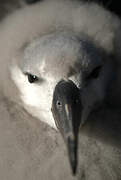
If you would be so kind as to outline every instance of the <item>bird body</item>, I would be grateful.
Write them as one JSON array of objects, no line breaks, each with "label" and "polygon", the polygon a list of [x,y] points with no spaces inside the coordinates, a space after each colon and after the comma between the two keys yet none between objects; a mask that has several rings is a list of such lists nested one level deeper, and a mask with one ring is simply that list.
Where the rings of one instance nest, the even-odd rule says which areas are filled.
[{"label": "bird body", "polygon": [[[3,97],[14,104],[27,111],[34,118],[36,118],[48,124],[52,127],[56,128],[51,110],[54,88],[62,79],[66,81],[71,81],[76,85],[80,92],[81,99],[81,103],[83,107],[80,124],[84,124],[87,119],[94,118],[94,121],[88,120],[87,126],[82,130],[80,129],[79,143],[82,152],[79,153],[79,157],[82,156],[81,161],[81,165],[79,162],[79,169],[78,173],[79,178],[90,180],[93,179],[106,179],[120,180],[121,175],[120,172],[120,150],[112,144],[112,148],[107,145],[102,146],[104,140],[103,135],[100,135],[100,130],[96,132],[96,127],[100,126],[99,120],[102,121],[106,118],[104,125],[108,123],[107,117],[103,117],[112,107],[116,104],[118,109],[120,102],[120,77],[120,67],[121,45],[120,43],[121,35],[120,31],[121,25],[120,19],[116,16],[112,14],[96,3],[88,3],[73,1],[46,0],[39,3],[25,7],[15,12],[2,21],[0,25],[0,62],[1,66],[0,75],[0,92]],[[103,104],[106,110],[99,108],[95,113],[91,112],[106,99],[109,104]],[[94,128],[95,133],[90,135],[92,139],[89,138],[90,130]],[[98,134],[96,140],[92,138],[96,133]],[[98,163],[97,167],[101,168],[102,172],[96,168],[96,161]],[[95,120],[94,113],[98,116],[98,120]],[[66,113],[68,114],[68,107],[66,104]],[[103,161],[106,155],[107,162]],[[98,111],[102,113],[103,115],[98,115]],[[105,128],[102,128],[101,134],[103,132]],[[111,152],[106,154],[106,149],[108,151]],[[89,155],[90,154],[91,160],[89,160]],[[102,153],[99,158],[99,153]]]}]

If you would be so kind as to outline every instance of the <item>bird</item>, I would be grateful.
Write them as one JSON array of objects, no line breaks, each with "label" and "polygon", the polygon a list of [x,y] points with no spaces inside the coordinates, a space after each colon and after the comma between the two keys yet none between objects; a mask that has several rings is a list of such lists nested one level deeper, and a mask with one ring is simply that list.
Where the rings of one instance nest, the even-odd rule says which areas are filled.
[{"label": "bird", "polygon": [[121,26],[121,22],[118,17],[102,7],[98,3],[74,1],[70,0],[65,1],[53,0],[45,0],[19,9],[4,19],[0,25],[0,62],[1,66],[0,73],[0,90],[2,98],[1,102],[7,102],[7,110],[12,117],[11,103],[16,110],[16,106],[20,108],[22,112],[34,119],[38,119],[52,128],[60,132],[65,142],[73,175],[78,179],[82,179],[89,180],[93,179],[102,180],[106,179],[121,180],[121,140],[120,132],[121,128],[120,117],[121,97],[120,76],[121,36],[120,30]]}]

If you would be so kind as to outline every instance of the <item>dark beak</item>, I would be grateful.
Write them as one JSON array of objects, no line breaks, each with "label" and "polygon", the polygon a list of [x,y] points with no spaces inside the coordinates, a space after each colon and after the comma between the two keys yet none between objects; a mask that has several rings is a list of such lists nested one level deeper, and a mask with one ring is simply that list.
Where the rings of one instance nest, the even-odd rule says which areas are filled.
[{"label": "dark beak", "polygon": [[67,147],[69,159],[72,171],[72,174],[75,175],[76,174],[77,164],[77,139],[74,140],[73,138],[69,137],[68,136],[67,143]]},{"label": "dark beak", "polygon": [[68,154],[71,167],[73,175],[77,174],[76,173],[77,167],[77,160],[78,138],[79,128],[81,120],[81,116],[82,108],[80,97],[80,92],[76,85],[71,81],[70,80],[68,81],[62,80],[56,85],[53,96],[52,109],[53,116],[57,127],[61,133],[67,147]]}]

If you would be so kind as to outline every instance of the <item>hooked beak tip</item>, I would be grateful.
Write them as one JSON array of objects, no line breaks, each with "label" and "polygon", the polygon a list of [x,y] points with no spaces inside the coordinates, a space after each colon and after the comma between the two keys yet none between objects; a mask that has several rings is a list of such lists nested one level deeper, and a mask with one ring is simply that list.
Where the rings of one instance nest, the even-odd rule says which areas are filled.
[{"label": "hooked beak tip", "polygon": [[75,176],[76,175],[77,165],[78,164],[75,163],[71,164],[72,171],[72,175]]},{"label": "hooked beak tip", "polygon": [[77,144],[76,140],[74,140],[69,137],[68,140],[67,146],[69,159],[72,171],[72,175],[76,176],[74,175],[76,175],[77,165]]}]

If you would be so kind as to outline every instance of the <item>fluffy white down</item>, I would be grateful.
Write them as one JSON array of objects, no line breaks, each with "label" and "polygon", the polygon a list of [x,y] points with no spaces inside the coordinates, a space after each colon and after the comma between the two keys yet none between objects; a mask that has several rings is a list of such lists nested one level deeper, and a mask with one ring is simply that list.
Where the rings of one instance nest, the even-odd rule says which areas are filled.
[{"label": "fluffy white down", "polygon": [[[46,81],[48,78],[48,82],[45,82],[45,86],[39,87],[29,84],[22,73],[18,67],[19,62],[23,56],[23,50],[26,45],[34,39],[50,32],[61,30],[71,30],[75,32],[83,32],[91,37],[91,39],[101,47],[104,48],[107,53],[115,54],[118,60],[121,55],[121,48],[120,44],[121,40],[121,34],[118,29],[121,29],[121,24],[119,19],[113,15],[106,11],[101,7],[96,4],[85,4],[72,1],[68,1],[46,0],[36,5],[26,7],[15,12],[3,21],[0,25],[0,64],[2,64],[0,72],[0,79],[1,83],[0,87],[0,91],[3,91],[5,95],[15,102],[18,102],[18,96],[15,95],[19,92],[20,100],[20,104],[22,99],[26,103],[24,106],[31,114],[37,117],[41,120],[43,119],[52,126],[55,127],[50,110],[52,108],[47,104],[51,105],[52,97],[52,92],[48,91],[48,89],[53,89],[57,81],[58,80],[46,74]],[[47,111],[50,118],[48,122],[48,117],[41,117],[47,114],[40,111],[40,100],[38,100],[38,94],[40,98],[43,105],[42,110]],[[44,100],[47,95],[49,98],[48,102]],[[43,74],[44,72],[44,63],[43,65]],[[29,98],[26,96],[29,92]],[[20,93],[17,88],[21,89]],[[44,97],[43,95],[41,92],[44,92]]]}]

